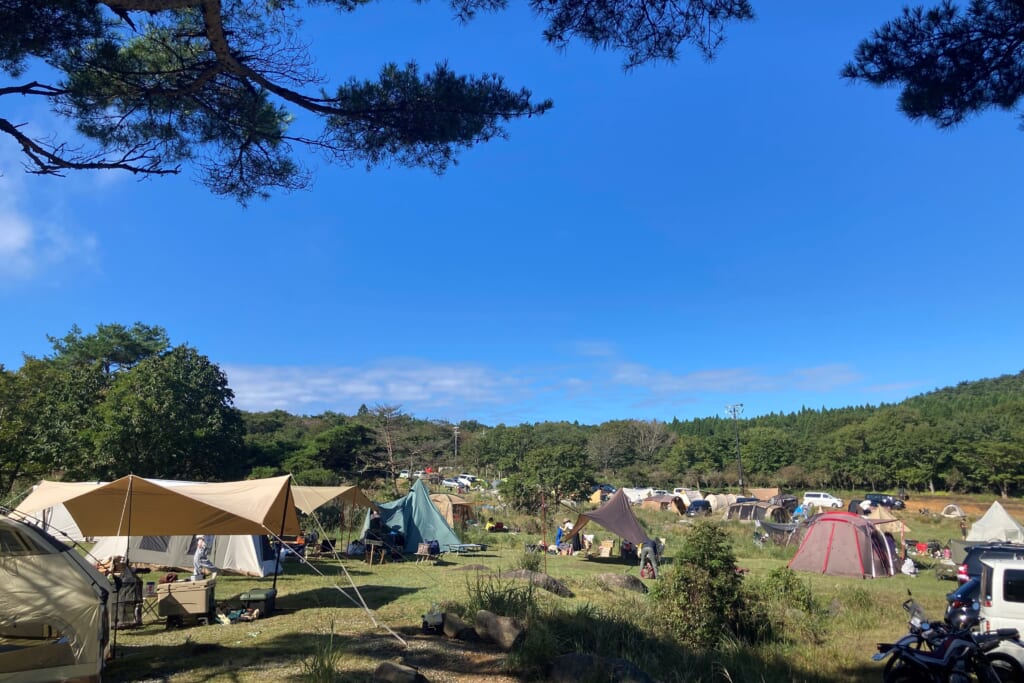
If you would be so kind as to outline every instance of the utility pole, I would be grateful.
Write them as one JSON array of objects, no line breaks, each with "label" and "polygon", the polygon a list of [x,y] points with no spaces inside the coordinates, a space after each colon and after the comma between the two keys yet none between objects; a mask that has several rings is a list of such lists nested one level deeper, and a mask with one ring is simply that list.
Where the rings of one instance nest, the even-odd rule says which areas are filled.
[{"label": "utility pole", "polygon": [[743,469],[740,452],[740,447],[738,423],[738,418],[744,407],[742,403],[726,405],[726,410],[733,420],[735,429],[735,436],[736,456],[737,460],[740,495],[744,495],[744,480]]},{"label": "utility pole", "polygon": [[458,439],[459,429],[458,425],[453,425],[454,437],[454,454],[456,462],[458,461]]}]

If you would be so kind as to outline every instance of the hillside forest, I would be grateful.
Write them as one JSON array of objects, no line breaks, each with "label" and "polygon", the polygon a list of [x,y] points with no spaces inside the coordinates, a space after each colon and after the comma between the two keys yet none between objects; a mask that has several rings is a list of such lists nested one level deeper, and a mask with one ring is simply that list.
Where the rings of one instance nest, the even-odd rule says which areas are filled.
[{"label": "hillside forest", "polygon": [[698,487],[705,491],[736,490],[739,481],[738,450],[746,486],[781,486],[785,491],[821,488],[995,493],[1004,497],[1020,495],[1024,477],[1024,372],[937,389],[896,404],[813,409],[736,419],[717,417],[670,421],[622,419],[589,426],[575,422],[486,425],[470,420],[457,423],[413,417],[396,405],[359,406],[353,414],[292,415],[284,411],[247,412],[236,409],[226,373],[194,347],[171,344],[164,328],[137,323],[131,326],[102,324],[89,334],[74,326],[64,337],[48,337],[53,353],[40,357],[26,356],[17,371],[0,367],[0,500],[11,500],[41,478],[75,481],[108,480],[131,473],[147,477],[209,481],[292,474],[298,483],[320,485],[347,482],[398,493],[398,473],[404,469],[470,471],[487,479],[500,479],[504,500],[525,511],[537,508],[543,494],[564,498],[588,493],[594,484]]}]

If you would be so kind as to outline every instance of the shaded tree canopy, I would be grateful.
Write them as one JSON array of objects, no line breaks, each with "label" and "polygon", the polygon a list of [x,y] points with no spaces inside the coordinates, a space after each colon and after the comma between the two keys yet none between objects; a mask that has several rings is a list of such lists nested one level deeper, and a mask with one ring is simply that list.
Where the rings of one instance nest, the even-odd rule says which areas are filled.
[{"label": "shaded tree canopy", "polygon": [[901,16],[883,25],[859,45],[852,60],[843,70],[844,77],[880,86],[897,86],[901,88],[899,107],[911,119],[930,119],[942,128],[956,125],[972,115],[991,108],[1014,110],[1024,92],[1024,4],[1017,0],[972,0],[963,10],[949,0],[929,9],[923,7],[905,8]]},{"label": "shaded tree canopy", "polygon": [[[529,90],[507,88],[499,74],[460,75],[443,63],[423,74],[415,63],[384,65],[376,81],[351,79],[333,86],[317,72],[300,32],[300,10],[307,5],[329,5],[341,12],[362,11],[368,0],[37,0],[0,1],[0,67],[9,82],[0,84],[0,96],[27,96],[46,101],[52,111],[72,121],[90,146],[78,149],[77,142],[36,136],[25,123],[0,117],[0,133],[16,140],[29,173],[59,175],[79,169],[120,169],[143,175],[177,174],[184,164],[196,167],[202,183],[215,193],[246,201],[277,188],[289,190],[306,186],[310,176],[293,154],[293,146],[309,148],[340,164],[400,164],[443,172],[465,148],[506,134],[505,124],[513,119],[543,114],[553,105],[549,100],[534,100]],[[723,40],[725,23],[753,18],[747,0],[690,0],[670,4],[655,0],[530,0],[531,9],[545,24],[542,37],[557,49],[579,39],[595,47],[621,51],[628,69],[651,61],[675,59],[680,45],[689,42],[710,59]],[[456,20],[467,23],[476,13],[504,10],[506,0],[448,0]],[[48,65],[52,83],[23,77],[29,66]],[[299,113],[319,120],[319,131],[295,124]]]}]

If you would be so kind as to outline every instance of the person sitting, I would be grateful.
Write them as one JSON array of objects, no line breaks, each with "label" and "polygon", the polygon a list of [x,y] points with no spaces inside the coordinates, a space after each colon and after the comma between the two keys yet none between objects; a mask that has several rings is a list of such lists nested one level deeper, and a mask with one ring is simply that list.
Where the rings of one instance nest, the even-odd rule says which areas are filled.
[{"label": "person sitting", "polygon": [[493,517],[489,517],[485,526],[485,531],[491,532],[495,530],[496,524]]}]

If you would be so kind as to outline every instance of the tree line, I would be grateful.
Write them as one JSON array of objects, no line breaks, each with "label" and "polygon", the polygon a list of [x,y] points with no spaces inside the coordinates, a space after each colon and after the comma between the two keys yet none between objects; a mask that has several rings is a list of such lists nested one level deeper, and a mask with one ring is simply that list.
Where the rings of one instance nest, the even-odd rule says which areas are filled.
[{"label": "tree line", "polygon": [[353,416],[330,411],[316,416],[293,415],[285,411],[249,412],[236,409],[226,373],[192,346],[171,344],[165,329],[136,322],[132,327],[105,323],[88,335],[76,326],[63,337],[48,337],[54,351],[41,357],[27,356],[15,372],[0,366],[0,497],[7,498],[42,478],[76,481],[109,480],[131,473],[149,477],[207,481],[292,474],[299,483],[319,485],[352,482],[397,492],[401,469],[470,469],[484,478],[499,479],[505,499],[520,508],[534,509],[545,500],[587,495],[594,484],[688,486],[709,490],[736,490],[740,457],[747,486],[779,486],[787,490],[825,487],[997,493],[1005,497],[1019,493],[1024,479],[1024,372],[940,389],[893,404],[799,411],[741,419],[713,417],[684,420],[614,420],[595,425],[561,422],[490,426],[471,420],[456,423],[418,418],[393,405],[360,406]]}]

